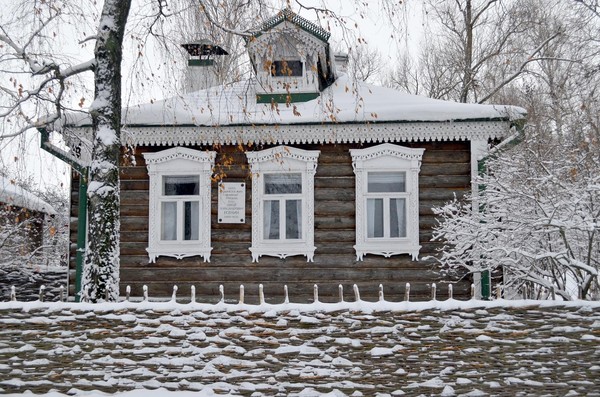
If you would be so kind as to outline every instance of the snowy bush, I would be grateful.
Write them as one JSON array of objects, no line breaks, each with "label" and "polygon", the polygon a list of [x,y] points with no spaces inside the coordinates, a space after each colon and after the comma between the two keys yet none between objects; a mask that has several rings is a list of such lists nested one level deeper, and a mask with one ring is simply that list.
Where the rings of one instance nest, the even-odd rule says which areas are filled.
[{"label": "snowy bush", "polygon": [[435,210],[440,223],[434,233],[434,239],[446,241],[438,259],[451,271],[479,272],[485,270],[502,271],[505,291],[527,288],[530,297],[539,298],[552,289],[564,299],[571,299],[581,294],[582,298],[600,299],[598,276],[600,264],[600,145],[597,139],[585,139],[569,142],[550,136],[528,138],[514,148],[487,159],[486,164],[488,172],[480,179],[481,187],[479,194],[468,196],[463,200],[455,200]]}]

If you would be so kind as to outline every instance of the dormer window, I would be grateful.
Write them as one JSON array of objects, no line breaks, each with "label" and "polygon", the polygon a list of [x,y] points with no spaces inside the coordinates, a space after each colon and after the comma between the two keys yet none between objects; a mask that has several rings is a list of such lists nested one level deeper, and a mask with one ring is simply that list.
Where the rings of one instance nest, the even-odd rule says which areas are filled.
[{"label": "dormer window", "polygon": [[271,69],[271,76],[276,77],[299,77],[303,76],[303,66],[301,61],[297,60],[278,60],[272,62]]},{"label": "dormer window", "polygon": [[251,62],[256,73],[256,102],[265,104],[305,102],[313,100],[319,97],[320,93],[334,82],[335,78],[328,40],[330,35],[328,31],[301,17],[289,9],[285,9],[261,25],[249,31],[250,35],[245,37]]}]

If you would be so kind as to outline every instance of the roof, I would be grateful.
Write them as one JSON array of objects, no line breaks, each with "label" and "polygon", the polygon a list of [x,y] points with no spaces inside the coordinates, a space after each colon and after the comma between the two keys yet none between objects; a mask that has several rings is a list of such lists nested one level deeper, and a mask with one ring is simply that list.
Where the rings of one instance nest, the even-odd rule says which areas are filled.
[{"label": "roof", "polygon": [[57,213],[55,209],[49,204],[33,193],[17,185],[9,179],[0,175],[0,203],[4,203],[10,205],[30,209],[28,210],[36,211],[52,215]]},{"label": "roof", "polygon": [[289,21],[303,30],[309,33],[323,41],[327,42],[330,36],[330,32],[293,12],[290,8],[285,8],[272,17],[265,21],[263,24],[256,28],[249,30],[253,37],[257,37],[261,35],[266,31],[270,30],[285,21]]},{"label": "roof", "polygon": [[[525,117],[526,111],[519,107],[500,105],[469,104],[446,101],[408,94],[392,89],[353,81],[346,75],[342,75],[334,84],[323,91],[319,97],[307,102],[274,105],[256,103],[255,84],[254,80],[247,80],[226,86],[219,86],[154,102],[131,106],[123,110],[123,126],[217,126],[311,124],[369,123],[388,122],[446,122],[450,121],[519,120]],[[91,119],[87,115],[80,113],[71,113],[67,124],[77,126],[91,126]]]},{"label": "roof", "polygon": [[[341,75],[332,85],[324,90],[318,98],[309,101],[290,104],[261,104],[256,102],[255,80],[246,80],[231,85],[215,87],[123,109],[123,142],[133,145],[174,145],[247,144],[265,143],[276,144],[393,142],[414,141],[504,139],[509,133],[514,121],[525,119],[526,111],[518,106],[467,104],[433,99],[404,93],[396,90],[353,81],[346,75]],[[68,135],[84,140],[81,144],[92,140],[91,117],[86,112],[71,112],[61,121],[67,124],[63,127],[78,129]],[[54,130],[62,130],[63,126],[55,122]]]},{"label": "roof", "polygon": [[319,98],[304,103],[280,104],[276,108],[270,104],[256,104],[253,81],[243,81],[227,87],[216,87],[177,97],[131,107],[125,110],[123,125],[178,125],[189,124],[206,126],[252,124],[294,124],[397,121],[447,121],[493,119],[522,119],[526,113],[524,109],[509,106],[468,104],[445,101],[407,94],[392,89],[354,82],[346,76],[342,76],[331,86],[324,90]]}]

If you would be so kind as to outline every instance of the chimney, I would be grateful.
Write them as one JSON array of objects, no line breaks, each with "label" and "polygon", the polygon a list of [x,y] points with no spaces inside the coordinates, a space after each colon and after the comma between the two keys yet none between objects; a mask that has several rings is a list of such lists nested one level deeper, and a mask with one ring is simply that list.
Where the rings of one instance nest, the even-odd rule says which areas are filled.
[{"label": "chimney", "polygon": [[334,55],[334,60],[335,68],[337,73],[347,73],[348,69],[349,57],[347,53],[337,53],[335,54]]},{"label": "chimney", "polygon": [[206,40],[198,40],[198,41],[182,45],[186,50],[190,56],[188,60],[188,67],[185,78],[186,82],[184,88],[186,93],[205,89],[214,86],[218,84],[215,71],[215,56],[228,55],[228,52],[218,45],[213,44]]}]

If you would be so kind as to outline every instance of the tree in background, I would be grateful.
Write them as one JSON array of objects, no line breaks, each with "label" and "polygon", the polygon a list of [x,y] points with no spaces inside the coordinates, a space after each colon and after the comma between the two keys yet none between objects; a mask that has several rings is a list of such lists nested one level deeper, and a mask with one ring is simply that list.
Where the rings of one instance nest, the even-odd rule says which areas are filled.
[{"label": "tree in background", "polygon": [[437,210],[441,222],[434,237],[448,241],[438,259],[450,269],[472,272],[500,269],[504,272],[505,294],[510,290],[526,290],[534,298],[552,289],[564,299],[571,299],[580,295],[584,298],[600,299],[598,276],[600,261],[600,132],[598,127],[600,75],[598,64],[600,48],[596,39],[600,30],[600,18],[588,8],[576,6],[578,2],[554,1],[550,7],[546,2],[530,1],[524,4],[537,19],[522,37],[525,42],[536,42],[557,32],[561,33],[536,51],[536,62],[529,65],[526,72],[492,94],[495,98],[526,107],[529,115],[522,142],[508,150],[499,150],[485,162],[488,171],[479,182],[485,187],[480,193],[463,201],[456,200]]},{"label": "tree in background", "polygon": [[548,29],[545,36],[533,38],[525,37],[528,30],[540,23],[536,15],[539,10],[547,6],[536,0],[517,1],[507,0],[446,0],[444,1],[427,1],[424,6],[425,20],[424,38],[416,60],[405,54],[400,57],[395,70],[390,73],[387,79],[387,86],[402,88],[412,93],[425,95],[433,98],[475,103],[488,102],[497,92],[528,71],[530,66],[541,58],[539,52],[563,32],[559,29]]},{"label": "tree in background", "polygon": [[[67,265],[65,254],[68,249],[69,218],[68,211],[68,198],[62,191],[57,188],[41,191],[37,190],[31,180],[17,182],[14,178],[9,178],[4,171],[0,170],[0,176],[3,180],[5,185],[0,187],[7,190],[1,192],[3,197],[8,198],[7,202],[0,202],[0,266],[32,269],[39,269],[49,266],[54,267]],[[38,201],[43,199],[44,205],[49,204],[56,213],[51,215],[40,211]],[[32,201],[32,208],[21,206],[28,201]],[[14,204],[13,199],[18,205]]]}]

